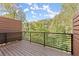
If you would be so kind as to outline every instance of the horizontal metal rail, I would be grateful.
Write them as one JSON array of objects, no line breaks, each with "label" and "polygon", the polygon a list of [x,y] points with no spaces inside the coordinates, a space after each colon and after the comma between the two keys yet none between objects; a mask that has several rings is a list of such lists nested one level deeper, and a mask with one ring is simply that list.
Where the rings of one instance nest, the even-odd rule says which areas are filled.
[{"label": "horizontal metal rail", "polygon": [[59,33],[47,32],[30,32],[24,31],[22,32],[31,33],[45,33],[56,34],[64,34],[71,35],[73,33]]}]

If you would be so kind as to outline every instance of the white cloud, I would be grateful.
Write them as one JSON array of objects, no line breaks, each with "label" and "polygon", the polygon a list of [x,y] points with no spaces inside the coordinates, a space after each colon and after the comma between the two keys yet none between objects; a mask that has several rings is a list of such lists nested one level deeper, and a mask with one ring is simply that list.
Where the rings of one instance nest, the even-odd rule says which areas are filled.
[{"label": "white cloud", "polygon": [[35,10],[46,10],[50,8],[49,5],[44,5],[41,7],[40,7],[36,4],[34,4],[33,7]]},{"label": "white cloud", "polygon": [[50,9],[49,5],[43,5],[43,10],[45,10],[49,13],[52,14],[54,12]]},{"label": "white cloud", "polygon": [[37,5],[35,4],[33,4],[33,7],[32,5],[30,9],[33,10],[38,10],[39,9]]},{"label": "white cloud", "polygon": [[58,14],[50,14],[48,15],[51,19],[52,18]]},{"label": "white cloud", "polygon": [[2,15],[9,14],[9,12],[8,12],[4,12],[0,15],[4,16]]},{"label": "white cloud", "polygon": [[27,21],[29,22],[38,22],[38,20],[36,19],[32,19],[32,20]]},{"label": "white cloud", "polygon": [[61,12],[53,12],[52,10],[52,12],[45,15],[43,16],[47,17],[52,18],[59,14]]},{"label": "white cloud", "polygon": [[34,8],[36,9],[40,9],[39,8],[37,4],[34,4]]},{"label": "white cloud", "polygon": [[34,18],[37,16],[33,15],[31,16]]},{"label": "white cloud", "polygon": [[31,3],[26,3],[30,6],[33,4]]},{"label": "white cloud", "polygon": [[49,9],[49,5],[43,5],[43,10]]},{"label": "white cloud", "polygon": [[20,12],[18,11],[20,10],[16,10],[16,13]]},{"label": "white cloud", "polygon": [[32,15],[36,15],[37,14],[33,11],[31,11]]},{"label": "white cloud", "polygon": [[32,14],[34,14],[34,11],[31,11]]},{"label": "white cloud", "polygon": [[53,12],[51,11],[49,5],[43,5],[42,7],[38,7],[38,5],[36,4],[32,4],[34,5],[29,8],[32,10],[44,10],[51,13]]},{"label": "white cloud", "polygon": [[[48,13],[44,15],[45,17],[53,18],[55,16],[61,12],[54,12],[53,10],[51,10],[49,4],[48,5],[44,5],[42,7],[40,7],[37,4],[34,4],[31,7],[32,10],[42,10]],[[35,15],[35,13],[33,11],[31,12],[32,14]],[[41,16],[41,14],[38,15]],[[35,16],[34,17],[35,17]]]},{"label": "white cloud", "polygon": [[43,10],[47,11],[47,14],[45,16],[52,18],[61,12],[54,12],[54,11],[50,9],[49,5],[44,5],[43,8]]},{"label": "white cloud", "polygon": [[33,8],[31,5],[30,9],[32,10],[36,10],[34,6]]},{"label": "white cloud", "polygon": [[30,10],[27,8],[23,10],[25,11],[23,12],[26,12]]},{"label": "white cloud", "polygon": [[52,11],[53,10],[47,9],[47,12],[51,14],[55,13]]},{"label": "white cloud", "polygon": [[39,14],[39,16],[42,16],[42,14]]},{"label": "white cloud", "polygon": [[32,10],[43,10],[43,8],[42,7],[38,7],[38,5],[37,4],[33,4],[30,8]]}]

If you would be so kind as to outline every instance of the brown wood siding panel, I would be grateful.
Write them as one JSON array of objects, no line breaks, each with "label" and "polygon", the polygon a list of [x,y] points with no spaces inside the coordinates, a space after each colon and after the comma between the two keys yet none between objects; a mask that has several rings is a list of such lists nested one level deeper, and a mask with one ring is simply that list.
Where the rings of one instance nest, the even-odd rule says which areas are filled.
[{"label": "brown wood siding panel", "polygon": [[79,34],[79,31],[78,30],[74,30],[74,34],[75,33]]},{"label": "brown wood siding panel", "polygon": [[6,18],[0,18],[0,32],[16,32],[14,31],[18,32],[16,31],[22,31],[22,26],[21,21],[14,20]]},{"label": "brown wood siding panel", "polygon": [[78,55],[79,57],[79,16],[78,12],[75,16],[75,18],[73,20],[73,55]]},{"label": "brown wood siding panel", "polygon": [[0,17],[0,34],[1,32],[0,37],[0,44],[5,42],[5,34],[3,33],[7,33],[7,42],[18,40],[21,40],[22,39],[21,35],[22,37],[22,32],[21,34],[22,29],[22,25],[21,21],[8,18],[2,17]]},{"label": "brown wood siding panel", "polygon": [[74,24],[74,29],[79,29],[79,26],[75,26]]},{"label": "brown wood siding panel", "polygon": [[8,33],[7,36],[7,40],[8,42],[17,40],[21,40],[22,38],[22,33],[21,32],[19,33]]},{"label": "brown wood siding panel", "polygon": [[74,55],[78,55],[79,57],[79,40],[75,38],[74,39],[76,40],[72,40],[75,42],[73,42],[74,46],[73,44],[74,48],[73,51]]},{"label": "brown wood siding panel", "polygon": [[74,26],[77,25],[79,25],[78,23],[79,21],[75,22],[74,21]]},{"label": "brown wood siding panel", "polygon": [[0,32],[0,44],[5,42],[5,38],[3,33],[2,35]]},{"label": "brown wood siding panel", "polygon": [[75,38],[73,39],[78,39],[79,41],[79,35],[75,34],[73,37]]},{"label": "brown wood siding panel", "polygon": [[74,19],[73,22],[75,22],[79,21],[79,17],[78,17]]}]

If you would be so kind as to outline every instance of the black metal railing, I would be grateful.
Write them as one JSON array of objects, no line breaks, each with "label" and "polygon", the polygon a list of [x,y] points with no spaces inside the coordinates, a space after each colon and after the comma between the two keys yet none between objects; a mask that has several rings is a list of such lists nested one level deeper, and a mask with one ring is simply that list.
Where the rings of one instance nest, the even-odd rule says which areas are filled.
[{"label": "black metal railing", "polygon": [[28,41],[38,43],[44,45],[44,47],[47,46],[53,47],[64,51],[71,52],[72,55],[73,53],[73,34],[69,33],[58,33],[44,32],[23,32],[23,36],[25,37],[25,40],[30,40]]},{"label": "black metal railing", "polygon": [[[41,44],[45,47],[46,46],[47,46],[59,49],[64,51],[71,52],[72,56],[73,54],[73,34],[69,33],[58,33],[44,32],[9,32],[5,33],[0,33],[0,44],[9,42],[18,40],[22,40],[22,38],[31,42],[33,42]],[[23,34],[23,35],[22,36],[22,34]]]}]

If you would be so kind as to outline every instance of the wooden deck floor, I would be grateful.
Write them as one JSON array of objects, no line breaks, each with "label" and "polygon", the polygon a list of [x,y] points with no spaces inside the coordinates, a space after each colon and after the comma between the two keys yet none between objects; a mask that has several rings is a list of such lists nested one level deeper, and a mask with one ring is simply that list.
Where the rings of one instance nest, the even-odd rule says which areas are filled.
[{"label": "wooden deck floor", "polygon": [[46,47],[48,46],[44,47],[42,47],[44,46],[39,44],[33,43],[28,42],[30,41],[26,41],[22,40],[22,41],[11,42],[4,46],[1,46],[0,49],[0,56],[70,56],[70,53],[64,52],[60,50],[54,48]]}]

